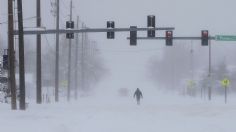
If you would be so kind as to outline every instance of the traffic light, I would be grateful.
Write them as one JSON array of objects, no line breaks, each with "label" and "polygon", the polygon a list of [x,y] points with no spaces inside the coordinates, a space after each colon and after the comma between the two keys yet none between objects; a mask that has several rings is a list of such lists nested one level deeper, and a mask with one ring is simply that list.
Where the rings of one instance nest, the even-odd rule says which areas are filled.
[{"label": "traffic light", "polygon": [[[130,46],[136,46],[137,44],[137,31],[130,31]],[[130,29],[135,29],[138,27],[136,26],[130,26]]]},{"label": "traffic light", "polygon": [[166,46],[172,46],[173,44],[173,31],[166,31],[166,39],[165,37],[166,41]]},{"label": "traffic light", "polygon": [[69,28],[70,29],[74,29],[74,21],[68,21],[67,20],[66,25],[67,30]]},{"label": "traffic light", "polygon": [[[66,29],[74,29],[74,21],[67,21],[66,24]],[[69,39],[74,39],[74,33],[66,33],[66,38]]]},{"label": "traffic light", "polygon": [[[148,16],[147,17],[147,27],[150,28],[155,28],[155,16],[154,15],[150,15]],[[155,37],[155,30],[148,30],[147,32],[147,36],[150,37]]]},{"label": "traffic light", "polygon": [[202,46],[208,46],[209,35],[208,30],[202,30],[201,33],[201,42]]},{"label": "traffic light", "polygon": [[67,39],[74,39],[74,33],[67,33],[66,36]]},{"label": "traffic light", "polygon": [[[113,21],[107,21],[107,28],[110,29],[114,29],[115,27],[115,22]],[[113,32],[107,32],[107,39],[114,39],[115,37],[115,33]]]},{"label": "traffic light", "polygon": [[3,55],[3,69],[8,70],[9,66],[8,63],[9,65],[8,60],[8,55]]}]

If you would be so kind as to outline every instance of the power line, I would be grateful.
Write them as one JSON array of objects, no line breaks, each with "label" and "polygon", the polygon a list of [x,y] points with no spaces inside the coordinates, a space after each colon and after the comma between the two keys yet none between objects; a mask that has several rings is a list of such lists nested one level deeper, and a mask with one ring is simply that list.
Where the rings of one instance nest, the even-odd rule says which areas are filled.
[{"label": "power line", "polygon": [[[31,16],[33,17],[28,17],[23,19],[23,21],[30,20],[38,17],[34,16]],[[8,21],[4,21],[6,22],[0,22],[0,24],[8,24]],[[13,22],[17,22],[19,21],[15,21]]]},{"label": "power line", "polygon": [[96,51],[102,51],[115,52],[136,52],[134,53],[141,52],[146,52],[157,51],[161,51],[161,49],[144,49],[136,50],[122,49],[118,50],[110,49],[105,49],[95,48]]},{"label": "power line", "polygon": [[50,47],[50,43],[46,35],[43,35],[46,41],[46,43],[48,46],[50,51],[54,54],[55,54],[55,52],[51,46]]},{"label": "power line", "polygon": [[69,10],[69,6],[68,8],[65,3],[67,3],[63,0],[62,0],[62,4],[65,8]]},{"label": "power line", "polygon": [[65,23],[66,22],[62,20],[64,19],[59,18],[61,23],[59,23],[63,25],[60,25],[64,27],[63,28],[66,26]]},{"label": "power line", "polygon": [[[46,35],[43,35],[46,41],[46,43],[48,46],[51,52],[53,52],[55,55],[55,52],[52,47],[51,47],[48,39]],[[41,25],[44,26],[43,22]]]},{"label": "power line", "polygon": [[67,12],[66,14],[64,9],[63,11],[61,7],[60,9],[60,12],[63,17],[66,18],[64,17],[69,17],[69,14],[67,15],[66,16]]}]

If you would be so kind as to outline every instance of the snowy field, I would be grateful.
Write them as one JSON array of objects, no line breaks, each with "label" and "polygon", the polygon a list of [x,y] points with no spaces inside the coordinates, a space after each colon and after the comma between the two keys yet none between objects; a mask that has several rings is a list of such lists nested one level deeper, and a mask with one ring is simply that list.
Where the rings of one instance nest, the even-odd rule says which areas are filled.
[{"label": "snowy field", "polygon": [[64,102],[39,105],[32,103],[29,104],[29,108],[24,112],[20,111],[10,111],[10,105],[0,104],[0,126],[1,132],[235,132],[236,130],[236,100],[230,100],[228,104],[224,105],[223,97],[219,97],[211,102],[198,98],[180,97],[172,95],[158,95],[150,97],[144,97],[140,106],[136,106],[134,99],[131,97],[124,97],[108,96],[104,95],[103,97],[95,96],[97,97],[87,97],[79,98],[78,102],[72,101],[69,103]]}]

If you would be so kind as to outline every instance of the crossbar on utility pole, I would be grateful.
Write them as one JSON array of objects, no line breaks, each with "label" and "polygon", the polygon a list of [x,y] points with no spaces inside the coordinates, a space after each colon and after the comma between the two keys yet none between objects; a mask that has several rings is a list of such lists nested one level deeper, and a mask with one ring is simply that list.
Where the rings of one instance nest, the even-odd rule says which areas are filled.
[{"label": "crossbar on utility pole", "polygon": [[[176,28],[170,27],[161,27],[159,28],[137,28],[133,29],[129,28],[110,28],[112,29],[104,28],[93,28],[77,29],[61,29],[57,30],[53,29],[43,30],[28,30],[24,31],[25,36],[26,35],[41,34],[56,34],[58,32],[59,34],[74,33],[81,33],[86,32],[90,33],[101,32],[121,32],[136,31],[140,31],[157,30],[173,30]],[[14,35],[18,35],[19,33],[19,31],[15,30],[14,33]]]}]

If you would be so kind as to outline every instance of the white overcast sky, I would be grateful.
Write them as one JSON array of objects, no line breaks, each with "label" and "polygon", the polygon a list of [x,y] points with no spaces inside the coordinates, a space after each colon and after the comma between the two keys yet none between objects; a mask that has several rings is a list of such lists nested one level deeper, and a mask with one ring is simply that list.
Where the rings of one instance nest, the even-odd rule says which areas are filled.
[{"label": "white overcast sky", "polygon": [[[235,15],[236,9],[235,10],[236,0],[73,0],[73,18],[75,19],[78,14],[81,21],[85,22],[88,27],[95,28],[102,28],[106,27],[106,20],[114,20],[116,27],[128,27],[132,25],[136,25],[139,27],[145,27],[147,22],[146,17],[151,14],[156,16],[156,26],[168,26],[175,27],[174,36],[199,36],[202,29],[208,29],[211,35],[223,34],[236,35],[236,19]],[[113,81],[115,83],[129,87],[137,87],[143,85],[146,66],[149,58],[155,54],[157,55],[161,53],[161,50],[164,46],[164,41],[138,41],[138,47],[129,47],[129,41],[125,39],[130,33],[116,33],[116,40],[106,40],[106,33],[100,33],[98,34],[92,34],[91,37],[96,40],[100,49],[106,49],[101,51],[108,67],[111,70],[112,76],[109,81]],[[54,19],[51,14],[51,2],[56,0],[41,0],[42,6],[42,23],[49,29],[54,27]],[[24,18],[35,16],[36,7],[35,2],[37,0],[23,0]],[[60,0],[61,14],[60,20],[62,29],[65,24],[61,22],[68,20],[69,8],[70,0]],[[7,21],[7,0],[0,0],[0,22]],[[224,45],[215,55],[222,56],[226,56],[225,51],[234,52],[235,46]],[[6,25],[0,25],[0,37],[6,41]],[[35,21],[25,21],[25,26],[32,27],[35,25]],[[140,52],[123,52],[124,49],[127,50],[141,50]],[[147,49],[156,49],[156,51],[146,52],[141,52]],[[224,42],[212,42],[216,44],[227,44]],[[163,36],[164,32],[159,32],[157,36]],[[140,37],[146,35],[146,33],[138,33]],[[51,45],[54,46],[54,42],[50,41]],[[195,43],[200,45],[200,42],[193,42]],[[122,52],[112,51],[110,50],[117,50]],[[236,42],[229,42],[230,45]]]}]

